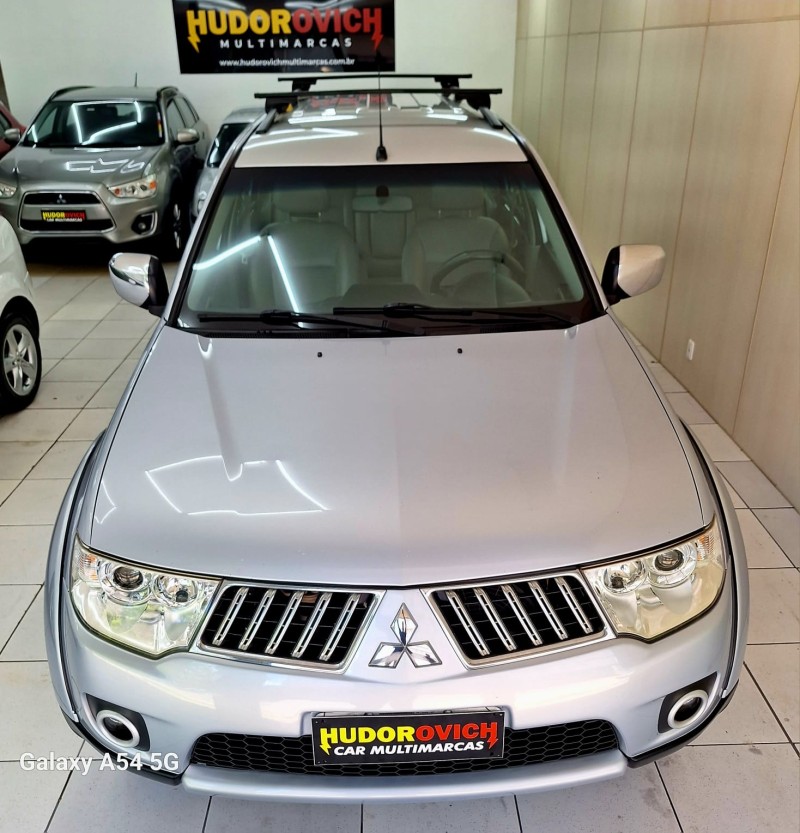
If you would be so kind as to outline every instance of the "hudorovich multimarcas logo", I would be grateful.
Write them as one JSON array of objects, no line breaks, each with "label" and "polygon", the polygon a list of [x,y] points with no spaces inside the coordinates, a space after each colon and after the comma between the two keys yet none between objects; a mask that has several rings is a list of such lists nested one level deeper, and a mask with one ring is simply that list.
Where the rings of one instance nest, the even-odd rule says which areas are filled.
[{"label": "hudorovich multimarcas logo", "polygon": [[339,71],[377,68],[394,70],[394,0],[323,0],[240,0],[235,3],[209,0],[173,0],[178,51],[182,73],[317,71],[328,69]]}]

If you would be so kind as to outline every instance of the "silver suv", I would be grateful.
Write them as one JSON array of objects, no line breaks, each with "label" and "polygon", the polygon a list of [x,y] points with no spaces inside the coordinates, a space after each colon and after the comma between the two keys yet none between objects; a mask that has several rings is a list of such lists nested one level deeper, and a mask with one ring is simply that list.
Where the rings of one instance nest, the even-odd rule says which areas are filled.
[{"label": "silver suv", "polygon": [[208,146],[208,129],[186,97],[172,86],[158,89],[138,88],[73,87],[56,91],[43,106],[15,148],[0,163],[0,213],[11,223],[23,245],[39,238],[64,237],[101,238],[114,243],[127,243],[161,235],[168,256],[181,252],[188,233],[188,208],[196,179]]},{"label": "silver suv", "polygon": [[673,411],[610,306],[659,282],[665,253],[657,246],[616,246],[599,282],[539,159],[519,133],[489,109],[491,91],[461,88],[452,76],[432,85],[318,95],[303,78],[293,93],[267,96],[268,112],[238,138],[220,170],[170,294],[159,261],[146,255],[118,254],[111,262],[111,279],[121,296],[160,319],[106,432],[93,444],[73,478],[54,529],[46,580],[47,641],[52,680],[64,715],[77,732],[130,767],[202,794],[295,801],[413,801],[478,797],[563,787],[617,777],[692,740],[729,703],[742,667],[748,612],[747,568],[735,512],[717,470]]}]

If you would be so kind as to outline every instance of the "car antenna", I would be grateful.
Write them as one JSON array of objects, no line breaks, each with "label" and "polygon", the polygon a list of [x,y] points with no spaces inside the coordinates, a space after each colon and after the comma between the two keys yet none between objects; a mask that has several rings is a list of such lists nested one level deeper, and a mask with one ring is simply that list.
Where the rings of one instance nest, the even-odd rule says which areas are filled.
[{"label": "car antenna", "polygon": [[388,154],[383,139],[382,116],[382,104],[381,81],[381,56],[378,52],[378,71],[377,75],[378,87],[379,126],[379,144],[376,151],[376,160],[379,162],[385,162],[388,158]]},{"label": "car antenna", "polygon": [[135,73],[134,87],[137,88],[138,86],[138,72]]}]

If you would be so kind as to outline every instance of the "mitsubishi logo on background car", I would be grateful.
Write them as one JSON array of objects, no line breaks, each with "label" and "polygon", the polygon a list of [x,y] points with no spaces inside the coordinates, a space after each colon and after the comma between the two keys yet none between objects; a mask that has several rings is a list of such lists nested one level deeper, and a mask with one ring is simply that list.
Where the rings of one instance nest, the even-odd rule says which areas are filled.
[{"label": "mitsubishi logo on background car", "polygon": [[390,626],[398,641],[394,642],[382,642],[376,651],[369,664],[374,667],[395,668],[406,653],[416,668],[436,665],[440,665],[441,661],[429,641],[410,642],[418,626],[406,605],[402,604]]},{"label": "mitsubishi logo on background car", "polygon": [[63,195],[64,194],[59,193],[57,198],[56,200],[56,204],[63,205],[67,202]]}]

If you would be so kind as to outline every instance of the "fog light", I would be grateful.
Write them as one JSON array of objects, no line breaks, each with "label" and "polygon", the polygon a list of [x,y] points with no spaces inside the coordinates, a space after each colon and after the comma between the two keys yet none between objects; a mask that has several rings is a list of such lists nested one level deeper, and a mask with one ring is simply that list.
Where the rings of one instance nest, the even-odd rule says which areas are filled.
[{"label": "fog light", "polygon": [[700,689],[696,689],[682,696],[672,707],[667,716],[667,724],[672,729],[684,728],[693,722],[702,712],[708,702],[708,693]]},{"label": "fog light", "polygon": [[136,233],[142,235],[152,232],[155,227],[156,213],[154,212],[150,212],[144,214],[138,215],[132,224],[132,230]]},{"label": "fog light", "polygon": [[136,747],[140,742],[140,736],[137,727],[128,719],[120,713],[107,709],[99,712],[96,717],[99,728],[106,738],[123,747]]}]

